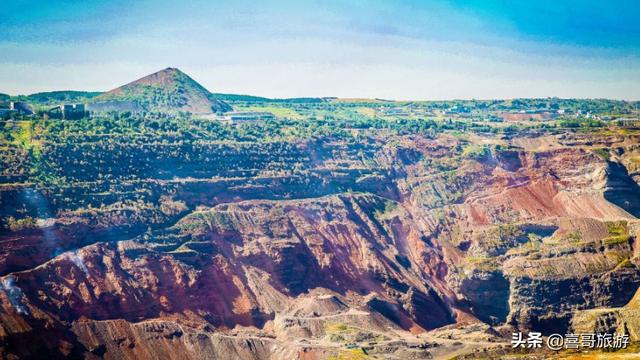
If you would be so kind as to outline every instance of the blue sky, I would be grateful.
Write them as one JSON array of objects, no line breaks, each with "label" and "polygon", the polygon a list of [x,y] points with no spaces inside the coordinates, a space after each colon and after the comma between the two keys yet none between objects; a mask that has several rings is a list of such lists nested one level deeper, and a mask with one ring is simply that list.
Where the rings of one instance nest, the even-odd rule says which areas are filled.
[{"label": "blue sky", "polygon": [[180,68],[213,92],[239,93],[276,97],[314,96],[371,97],[394,99],[503,98],[526,97],[602,97],[640,100],[640,2],[634,0],[584,1],[457,0],[445,1],[206,1],[139,0],[135,1],[5,0],[0,18],[0,92],[15,94],[64,89],[107,90],[168,66]]}]

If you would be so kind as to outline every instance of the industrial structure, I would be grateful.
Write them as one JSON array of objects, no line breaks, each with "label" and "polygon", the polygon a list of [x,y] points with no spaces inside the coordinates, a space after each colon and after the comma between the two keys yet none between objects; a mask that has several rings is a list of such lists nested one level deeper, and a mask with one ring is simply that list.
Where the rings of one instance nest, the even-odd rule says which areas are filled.
[{"label": "industrial structure", "polygon": [[77,104],[65,104],[59,105],[49,109],[46,114],[51,118],[59,118],[67,120],[77,119],[81,119],[87,115],[86,109],[84,104],[79,103]]},{"label": "industrial structure", "polygon": [[269,112],[235,112],[227,112],[220,116],[219,119],[224,120],[235,122],[246,122],[262,120],[272,120],[276,119],[275,115]]},{"label": "industrial structure", "polygon": [[0,118],[6,118],[11,117],[14,113],[15,115],[28,116],[35,114],[33,110],[26,102],[20,101],[12,101],[8,103],[4,103],[4,107],[0,107]]}]

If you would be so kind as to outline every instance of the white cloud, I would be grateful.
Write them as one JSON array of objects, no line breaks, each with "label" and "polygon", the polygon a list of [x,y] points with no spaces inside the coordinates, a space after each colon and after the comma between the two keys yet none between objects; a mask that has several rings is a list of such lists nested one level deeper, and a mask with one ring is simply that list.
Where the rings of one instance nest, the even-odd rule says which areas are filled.
[{"label": "white cloud", "polygon": [[402,99],[494,98],[559,96],[564,97],[600,97],[640,99],[640,61],[639,57],[593,56],[575,55],[589,50],[552,45],[520,43],[515,49],[499,42],[492,46],[461,42],[416,39],[392,34],[379,35],[337,29],[331,33],[299,35],[245,32],[215,27],[195,36],[196,29],[167,26],[140,34],[96,41],[59,44],[23,44],[0,42],[0,91],[14,94],[66,89],[89,90],[107,90],[168,66],[179,67],[213,92],[241,93],[275,97],[320,96],[363,97]]}]

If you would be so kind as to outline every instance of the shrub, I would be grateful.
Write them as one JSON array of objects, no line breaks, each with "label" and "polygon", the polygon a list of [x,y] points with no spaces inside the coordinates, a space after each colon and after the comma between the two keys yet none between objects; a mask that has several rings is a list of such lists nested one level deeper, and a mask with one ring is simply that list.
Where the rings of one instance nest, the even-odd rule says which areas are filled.
[{"label": "shrub", "polygon": [[24,218],[20,219],[16,219],[11,216],[6,220],[7,227],[12,231],[18,231],[37,228],[38,227],[35,219],[28,216]]}]

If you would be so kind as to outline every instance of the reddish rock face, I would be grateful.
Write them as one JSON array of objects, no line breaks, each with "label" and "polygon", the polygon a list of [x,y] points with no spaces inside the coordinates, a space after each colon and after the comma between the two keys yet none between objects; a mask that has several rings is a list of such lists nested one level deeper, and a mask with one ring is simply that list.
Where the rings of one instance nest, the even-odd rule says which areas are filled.
[{"label": "reddish rock face", "polygon": [[[395,333],[419,333],[453,324],[481,323],[544,331],[565,331],[576,310],[623,305],[631,299],[640,281],[635,256],[635,212],[640,203],[640,193],[623,160],[613,164],[582,148],[563,148],[545,151],[497,150],[481,158],[467,158],[455,150],[455,138],[398,137],[396,148],[378,142],[366,148],[371,162],[367,171],[354,169],[361,164],[358,153],[347,146],[305,144],[307,166],[317,172],[311,177],[258,177],[154,182],[148,202],[114,204],[90,211],[57,207],[55,222],[39,228],[1,233],[0,335],[3,355],[106,358],[325,358],[337,353],[333,344],[347,344],[352,341],[377,343],[392,341]],[[19,208],[18,189],[1,195],[15,208]],[[446,170],[448,157],[458,155],[454,170]],[[44,202],[52,202],[53,195],[43,194]]]}]

